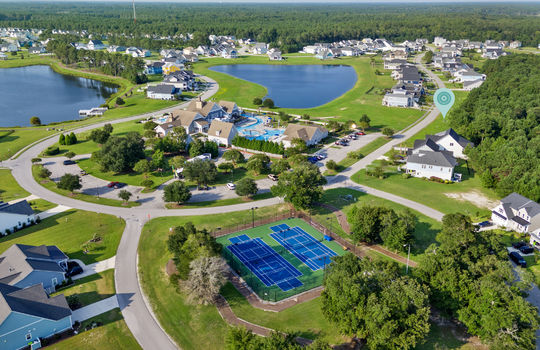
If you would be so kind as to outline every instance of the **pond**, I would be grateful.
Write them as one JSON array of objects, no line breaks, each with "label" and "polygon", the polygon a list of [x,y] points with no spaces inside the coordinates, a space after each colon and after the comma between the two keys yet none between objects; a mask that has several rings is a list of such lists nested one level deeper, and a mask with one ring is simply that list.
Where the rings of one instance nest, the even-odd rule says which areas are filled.
[{"label": "pond", "polygon": [[55,73],[49,66],[30,66],[26,67],[0,69],[0,126],[29,126],[31,116],[38,116],[43,124],[78,119],[80,109],[89,109],[103,104],[105,100],[117,91],[118,86],[116,85],[94,80]]},{"label": "pond", "polygon": [[232,64],[215,66],[208,69],[223,73],[264,86],[268,91],[267,97],[272,99],[276,106],[287,108],[311,108],[325,104],[335,99],[354,87],[358,77],[353,67],[342,65],[278,65]]}]

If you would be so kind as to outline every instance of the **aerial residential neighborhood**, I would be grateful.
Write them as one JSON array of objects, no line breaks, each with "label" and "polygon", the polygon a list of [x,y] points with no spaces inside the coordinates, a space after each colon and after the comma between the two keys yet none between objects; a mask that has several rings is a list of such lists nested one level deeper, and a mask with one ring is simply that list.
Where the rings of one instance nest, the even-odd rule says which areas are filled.
[{"label": "aerial residential neighborhood", "polygon": [[540,349],[540,154],[539,143],[540,99],[540,3],[501,1],[460,2],[386,1],[330,3],[302,2],[92,2],[86,1],[38,2],[0,1],[0,307],[0,349],[228,349],[467,349]]}]

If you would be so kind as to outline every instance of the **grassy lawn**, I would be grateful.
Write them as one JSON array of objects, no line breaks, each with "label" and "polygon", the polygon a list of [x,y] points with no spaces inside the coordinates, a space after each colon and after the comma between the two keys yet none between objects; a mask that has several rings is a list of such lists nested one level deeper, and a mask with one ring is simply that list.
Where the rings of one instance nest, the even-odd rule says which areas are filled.
[{"label": "grassy lawn", "polygon": [[216,241],[226,247],[232,244],[229,239],[242,235],[246,235],[252,238],[259,238],[285,259],[302,274],[297,278],[303,285],[285,292],[276,285],[268,287],[246,266],[228,250],[223,249],[223,255],[233,269],[239,273],[239,274],[259,297],[265,300],[278,301],[322,285],[325,269],[319,269],[314,271],[303,262],[286,249],[276,240],[269,235],[273,232],[270,227],[282,224],[286,224],[290,227],[299,227],[338,255],[343,255],[345,252],[341,246],[334,241],[329,242],[323,240],[323,234],[301,219],[294,218],[277,221],[264,225],[223,236],[218,238]]},{"label": "grassy lawn", "polygon": [[168,203],[164,206],[168,209],[188,209],[208,207],[213,207],[231,205],[244,203],[249,202],[257,202],[255,201],[271,198],[274,196],[269,192],[264,192],[266,193],[257,194],[250,198],[239,197],[220,200],[207,201],[195,202],[190,202],[180,205],[173,203]]},{"label": "grassy lawn", "polygon": [[[346,216],[355,205],[369,205],[384,206],[401,212],[407,208],[397,203],[396,203],[361,192],[347,189],[333,189],[325,191],[321,202],[329,204],[343,211]],[[414,234],[415,242],[411,247],[411,259],[416,260],[421,257],[425,250],[430,244],[435,242],[435,236],[441,227],[441,224],[435,220],[430,218],[413,210],[417,217],[416,229]],[[348,238],[350,236],[342,230],[335,215],[326,208],[318,207],[313,210],[312,214],[315,220],[342,237]],[[344,195],[351,195],[353,199],[349,200],[345,199]],[[406,256],[406,253],[400,252],[401,255]]]},{"label": "grassy lawn", "polygon": [[[43,245],[56,245],[71,258],[80,260],[87,264],[107,259],[116,255],[116,251],[125,226],[125,221],[114,216],[79,210],[69,210],[43,220],[38,224],[28,227],[4,237],[0,238],[0,254],[14,244]],[[83,253],[83,245],[95,236],[95,233],[103,238],[100,242],[90,244],[88,253]]]},{"label": "grassy lawn", "polygon": [[471,175],[469,175],[465,165],[454,168],[456,172],[463,174],[463,181],[458,183],[448,184],[443,184],[439,183],[412,177],[407,179],[403,178],[401,173],[398,173],[395,166],[389,166],[385,168],[387,178],[381,179],[366,175],[366,170],[364,169],[353,175],[352,180],[358,183],[398,195],[418,202],[438,210],[446,214],[457,212],[461,212],[476,218],[482,218],[490,215],[489,210],[492,204],[497,198],[493,191],[483,188],[478,177],[471,168]]},{"label": "grassy lawn", "polygon": [[[354,152],[361,154],[365,156],[379,148],[391,140],[384,136],[380,136],[366,145]],[[347,155],[347,157],[337,163],[339,167],[335,170],[331,170],[327,169],[324,174],[326,176],[332,176],[338,173],[343,171],[347,168],[355,164],[359,159],[354,158]]]},{"label": "grassy lawn", "polygon": [[[55,350],[71,350],[75,349],[98,350],[137,349],[141,348],[129,330],[123,318],[119,309],[112,310],[85,321],[81,325],[79,334],[52,345],[48,348]],[[83,331],[86,326],[95,322],[101,325],[88,331]]]},{"label": "grassy lawn", "polygon": [[114,269],[110,269],[100,273],[94,274],[81,279],[77,280],[71,285],[65,288],[57,290],[52,296],[62,294],[66,296],[77,295],[82,307],[110,297],[116,294],[114,279]]},{"label": "grassy lawn", "polygon": [[388,126],[399,130],[412,123],[422,115],[422,111],[411,109],[390,108],[382,106],[383,90],[392,87],[395,83],[388,73],[381,75],[376,75],[375,70],[383,71],[381,58],[377,55],[375,66],[371,65],[370,57],[347,57],[325,61],[321,61],[313,57],[298,56],[284,61],[269,61],[267,57],[255,56],[245,56],[232,60],[214,58],[202,60],[193,65],[194,71],[212,78],[218,82],[220,89],[214,97],[215,100],[228,100],[235,101],[239,106],[257,108],[252,102],[254,97],[264,97],[267,93],[266,88],[260,85],[236,78],[226,74],[213,71],[207,68],[215,65],[236,64],[269,64],[292,65],[316,64],[335,65],[350,65],[355,69],[358,79],[353,89],[329,103],[315,108],[299,109],[281,109],[288,113],[297,114],[308,114],[314,118],[332,116],[341,121],[352,120],[358,120],[363,113],[367,114],[371,118],[373,127],[378,128]]},{"label": "grassy lawn", "polygon": [[29,203],[34,211],[34,212],[39,213],[53,208],[57,206],[57,204],[49,202],[43,199],[39,198],[40,199],[34,199],[29,201]]},{"label": "grassy lawn", "polygon": [[[89,174],[101,179],[108,181],[115,181],[127,183],[128,185],[140,186],[141,182],[145,179],[144,174],[135,172],[122,174],[118,174],[113,172],[102,172],[99,165],[89,158],[77,161],[78,165]],[[156,187],[169,180],[172,178],[172,170],[168,168],[162,174],[158,172],[153,172],[149,174],[148,179],[154,181],[155,188]]]},{"label": "grassy lawn", "polygon": [[0,200],[7,202],[12,200],[26,197],[31,195],[21,187],[19,185],[13,177],[10,169],[0,169]]},{"label": "grassy lawn", "polygon": [[121,207],[129,207],[140,206],[140,203],[132,201],[130,201],[125,205],[123,201],[90,195],[85,194],[77,192],[73,193],[63,189],[59,189],[54,181],[50,180],[45,180],[41,179],[36,175],[42,165],[33,165],[32,168],[34,179],[44,187],[52,191],[61,195],[88,202],[93,203],[112,206]]},{"label": "grassy lawn", "polygon": [[235,288],[231,283],[227,283],[222,290],[221,294],[225,297],[236,315],[240,318],[253,323],[284,332],[298,332],[299,336],[309,339],[320,339],[333,344],[345,343],[349,339],[340,335],[338,330],[335,325],[326,320],[323,315],[321,309],[321,302],[320,298],[315,299],[292,307],[280,312],[271,312],[265,311],[252,307],[249,303]]}]

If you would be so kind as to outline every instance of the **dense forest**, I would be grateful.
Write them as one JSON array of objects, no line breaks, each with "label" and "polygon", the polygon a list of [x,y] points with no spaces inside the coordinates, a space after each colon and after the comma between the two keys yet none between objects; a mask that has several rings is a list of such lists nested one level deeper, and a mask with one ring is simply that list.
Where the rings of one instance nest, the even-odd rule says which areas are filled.
[{"label": "dense forest", "polygon": [[487,75],[486,82],[479,88],[473,90],[462,104],[449,116],[450,124],[457,131],[475,143],[476,147],[467,152],[474,169],[481,174],[484,186],[494,188],[499,195],[504,196],[514,191],[536,201],[540,201],[540,56],[530,55],[512,55],[484,63],[483,70]]},{"label": "dense forest", "polygon": [[[131,3],[24,3],[3,3],[0,9],[0,26],[47,29],[86,30],[90,33],[107,35],[111,43],[138,46],[150,49],[178,46],[183,42],[179,39],[155,39],[189,33],[196,35],[191,45],[204,44],[209,34],[226,35],[251,38],[281,47],[285,51],[295,51],[308,44],[346,39],[361,39],[365,37],[383,37],[395,41],[412,40],[425,37],[431,41],[436,36],[443,36],[449,39],[493,40],[521,40],[525,46],[536,46],[540,41],[540,4],[517,4],[390,4],[380,5],[358,4],[255,4],[191,4],[181,3],[137,4],[137,24],[133,22]],[[144,34],[157,35],[152,37]]]}]

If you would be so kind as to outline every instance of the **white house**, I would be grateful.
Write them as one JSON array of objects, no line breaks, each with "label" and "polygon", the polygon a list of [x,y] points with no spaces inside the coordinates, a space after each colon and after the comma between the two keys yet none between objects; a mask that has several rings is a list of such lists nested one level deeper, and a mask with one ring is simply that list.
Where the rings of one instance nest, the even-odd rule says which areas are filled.
[{"label": "white house", "polygon": [[393,89],[391,93],[387,93],[383,98],[382,103],[383,106],[394,107],[413,107],[416,105],[413,92],[411,93],[404,89]]},{"label": "white house", "polygon": [[231,48],[227,48],[223,50],[221,55],[222,55],[223,58],[230,59],[234,59],[238,57],[237,51],[235,49]]},{"label": "white house", "polygon": [[393,59],[389,60],[384,60],[384,69],[393,70],[395,70],[399,68],[403,65],[407,64],[407,61],[404,59]]},{"label": "white house", "polygon": [[463,84],[463,89],[467,91],[471,91],[473,89],[480,87],[484,82],[484,80],[478,79],[480,80],[470,81],[465,81]]},{"label": "white house", "polygon": [[168,84],[160,84],[153,86],[149,86],[147,89],[147,97],[152,99],[167,100],[171,100],[175,99],[177,95],[181,94],[181,90],[176,88],[174,85]]},{"label": "white house", "polygon": [[251,51],[254,54],[261,55],[266,54],[268,50],[267,45],[266,43],[255,43]]},{"label": "white house", "polygon": [[270,60],[281,60],[283,59],[281,51],[280,51],[276,49],[270,49],[267,54]]},{"label": "white house", "polygon": [[87,45],[88,50],[98,50],[105,49],[106,47],[101,40],[90,40]]},{"label": "white house", "polygon": [[202,115],[196,112],[181,110],[180,109],[172,112],[168,118],[166,122],[156,126],[154,130],[159,137],[164,137],[176,127],[183,127],[186,131],[187,134],[200,133],[206,132],[208,128],[208,123]]},{"label": "white house", "polygon": [[438,47],[442,47],[448,41],[445,38],[441,37],[435,37],[433,43],[434,45]]},{"label": "white house", "polygon": [[36,222],[36,216],[33,210],[30,205],[26,200],[23,200],[18,202],[11,204],[0,201],[0,235],[5,235],[9,232],[13,233],[15,231],[23,228],[32,224]]},{"label": "white house", "polygon": [[478,73],[471,69],[461,69],[453,73],[453,75],[457,78],[458,81],[463,83],[467,81],[485,80],[486,76],[487,75]]},{"label": "white house", "polygon": [[[455,158],[467,159],[467,157],[464,153],[465,148],[468,146],[473,147],[474,145],[473,143],[460,135],[451,128],[439,133],[432,135],[426,135],[425,140],[430,140],[434,142],[438,146],[440,150],[450,151]],[[415,140],[415,146],[417,141],[425,141],[423,140]]]},{"label": "white house", "polygon": [[[454,172],[454,168],[457,164],[456,160],[449,151],[441,151],[437,145],[431,140],[427,140],[421,145],[415,144],[415,148],[408,151],[405,169],[406,167],[406,172],[412,176],[422,178],[429,178],[434,177],[451,181],[453,178]],[[415,140],[419,142],[424,140]]]},{"label": "white house", "polygon": [[524,233],[536,231],[540,229],[540,204],[537,203],[519,194],[514,192],[500,200],[500,204],[492,210],[492,220],[496,225],[519,232]]},{"label": "white house", "polygon": [[286,148],[292,146],[292,140],[299,138],[303,140],[308,146],[312,145],[317,144],[323,139],[328,136],[328,130],[320,126],[308,125],[303,125],[289,123],[283,134],[284,137],[281,140]]},{"label": "white house", "polygon": [[232,144],[232,140],[237,134],[237,130],[233,123],[225,122],[218,120],[213,120],[208,131],[208,140],[216,142],[219,146],[222,144],[228,147]]}]

